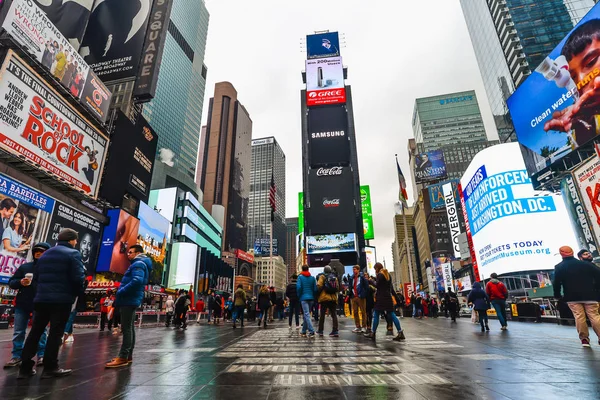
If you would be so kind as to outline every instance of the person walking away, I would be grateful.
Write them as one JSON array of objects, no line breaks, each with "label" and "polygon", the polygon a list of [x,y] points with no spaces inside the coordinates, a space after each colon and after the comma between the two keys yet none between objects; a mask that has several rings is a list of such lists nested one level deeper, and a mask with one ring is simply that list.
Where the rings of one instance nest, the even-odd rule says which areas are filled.
[{"label": "person walking away", "polygon": [[422,319],[423,317],[423,299],[420,293],[419,292],[416,296],[415,300],[416,316],[418,319]]},{"label": "person walking away", "polygon": [[431,302],[432,313],[432,317],[434,318],[438,318],[439,309],[439,305],[436,299],[434,297]]},{"label": "person walking away", "polygon": [[283,297],[284,296],[278,296],[276,302],[276,315],[279,321],[283,321],[285,308],[285,303]]},{"label": "person walking away", "polygon": [[229,296],[225,302],[225,321],[229,321],[232,319],[233,309],[233,302],[231,298]]},{"label": "person walking away", "polygon": [[239,317],[240,320],[240,326],[244,328],[244,311],[246,304],[247,297],[242,284],[239,284],[234,294],[234,302],[233,325],[233,329],[237,328],[236,327],[236,322]]},{"label": "person walking away", "polygon": [[490,275],[491,279],[487,284],[485,290],[490,300],[492,305],[496,311],[497,316],[499,321],[501,325],[501,330],[507,330],[506,304],[506,300],[508,297],[508,291],[506,287],[503,283],[498,280],[498,276],[495,272]]},{"label": "person walking away", "polygon": [[590,322],[594,331],[598,337],[600,345],[600,318],[598,300],[599,300],[600,278],[600,269],[590,262],[578,260],[573,257],[573,250],[568,246],[564,246],[559,249],[563,261],[555,266],[554,280],[553,284],[554,292],[554,297],[560,301],[565,301],[573,313],[575,320],[576,328],[583,347],[590,347],[589,332],[588,326],[586,320],[586,315]]},{"label": "person walking away", "polygon": [[223,312],[222,298],[220,294],[216,294],[214,298],[215,303],[214,306],[213,313],[214,321],[214,325],[218,325],[222,316]]},{"label": "person walking away", "polygon": [[[21,357],[24,343],[26,336],[26,330],[34,310],[34,300],[37,286],[37,282],[34,278],[34,272],[38,260],[46,250],[50,248],[50,244],[42,242],[34,245],[32,249],[33,261],[21,265],[10,279],[8,284],[11,289],[18,291],[15,301],[15,307],[11,359],[4,365],[4,369],[21,365]],[[37,365],[42,366],[47,337],[46,329],[44,329],[39,341],[37,349]]]},{"label": "person walking away", "polygon": [[480,282],[475,282],[471,291],[468,297],[467,302],[470,306],[472,305],[474,310],[476,311],[479,317],[479,322],[481,326],[481,332],[488,331],[490,330],[488,323],[488,318],[487,311],[490,307],[490,300],[486,292],[482,288]]},{"label": "person walking away", "polygon": [[112,296],[112,290],[108,289],[105,297],[101,298],[100,302],[101,308],[100,310],[101,314],[100,327],[100,331],[104,331],[108,321],[108,330],[112,331],[113,319],[108,319],[109,307],[112,307],[113,301],[114,300]]},{"label": "person walking away", "polygon": [[292,331],[292,319],[295,315],[295,322],[296,330],[300,329],[299,322],[300,304],[297,292],[297,280],[298,276],[293,273],[290,283],[287,285],[285,295],[289,302],[289,330]]},{"label": "person walking away", "polygon": [[201,317],[204,311],[205,305],[204,301],[200,295],[199,298],[195,305],[195,309],[197,313],[197,324],[201,323],[200,322]]},{"label": "person walking away", "polygon": [[301,305],[303,313],[303,322],[301,334],[302,338],[307,336],[307,330],[310,338],[314,338],[315,334],[313,326],[311,321],[310,312],[313,305],[317,288],[315,278],[310,274],[308,265],[303,265],[301,273],[297,280],[297,292]]},{"label": "person walking away", "polygon": [[367,279],[365,278],[364,273],[360,272],[360,265],[353,265],[353,274],[350,279],[350,288],[351,307],[354,315],[355,329],[351,332],[356,333],[361,333],[365,331],[369,325],[367,325],[367,314],[366,307],[368,287],[369,284]]},{"label": "person walking away", "polygon": [[166,309],[165,308],[166,314],[166,327],[170,327],[173,318],[174,312],[174,303],[172,295],[168,295],[167,300],[165,305]]},{"label": "person walking away", "polygon": [[152,260],[143,253],[143,248],[139,245],[134,245],[128,248],[127,255],[131,264],[122,278],[121,283],[116,295],[115,306],[119,308],[121,321],[121,328],[123,335],[122,344],[118,356],[104,366],[107,368],[117,368],[129,365],[133,362],[132,356],[135,345],[135,309],[141,306],[144,295],[145,286],[148,282],[152,268]]},{"label": "person walking away", "polygon": [[250,298],[247,303],[248,320],[251,321],[255,321],[256,319],[256,306],[257,306],[255,297]]},{"label": "person walking away", "polygon": [[191,299],[190,299],[186,290],[183,290],[180,297],[178,299],[175,304],[176,325],[176,329],[183,328],[183,330],[187,330],[187,313],[191,304]]},{"label": "person walking away", "polygon": [[47,325],[51,324],[44,354],[44,367],[42,378],[60,377],[71,374],[72,370],[59,368],[58,361],[58,353],[65,326],[68,320],[72,305],[76,297],[82,294],[84,286],[85,274],[80,252],[75,249],[78,239],[78,234],[74,229],[64,228],[59,232],[57,245],[47,250],[36,262],[33,280],[37,282],[37,286],[34,301],[34,314],[32,327],[27,337],[22,353],[22,361],[19,373],[20,379],[35,375],[34,363],[32,359],[37,352],[40,340],[45,331]]},{"label": "person walking away", "polygon": [[366,327],[365,332],[366,334],[370,334],[372,332],[371,328],[373,320],[373,312],[375,305],[375,295],[376,291],[375,287],[368,283],[365,290],[366,290],[366,296],[365,300],[366,308],[366,319],[365,323]]},{"label": "person walking away", "polygon": [[277,303],[277,298],[276,293],[274,287],[270,286],[272,287],[269,287],[269,294],[271,303],[271,307],[269,309],[269,322],[273,322],[274,320],[274,314],[275,306]]},{"label": "person walking away", "polygon": [[260,327],[262,321],[263,323],[263,327],[266,328],[267,326],[267,322],[269,315],[269,310],[273,305],[270,299],[271,297],[267,286],[263,286],[260,291],[258,297],[258,307],[260,311],[258,322],[258,326]]},{"label": "person walking away", "polygon": [[448,291],[445,296],[446,300],[446,307],[449,312],[451,319],[452,322],[456,322],[456,320],[458,312],[458,298],[456,294],[450,289],[448,289]]},{"label": "person walking away", "polygon": [[332,268],[328,265],[324,267],[324,274],[320,276],[317,286],[317,290],[319,293],[318,301],[321,306],[321,313],[319,321],[317,334],[323,337],[325,315],[328,310],[330,314],[333,322],[332,332],[328,335],[331,337],[339,337],[338,324],[338,317],[336,311],[340,286],[337,274],[332,272]]},{"label": "person walking away", "polygon": [[207,324],[210,324],[211,322],[211,317],[213,313],[215,306],[215,296],[214,292],[211,292],[208,297],[207,305],[208,309],[208,319]]},{"label": "person walking away", "polygon": [[405,340],[405,336],[398,319],[394,312],[394,308],[391,291],[391,280],[388,271],[384,268],[382,264],[378,262],[373,266],[377,274],[375,285],[376,289],[376,296],[373,319],[372,331],[364,336],[375,340],[376,332],[382,313],[387,312],[387,319],[391,318],[398,332],[397,336],[392,340],[397,341]]}]

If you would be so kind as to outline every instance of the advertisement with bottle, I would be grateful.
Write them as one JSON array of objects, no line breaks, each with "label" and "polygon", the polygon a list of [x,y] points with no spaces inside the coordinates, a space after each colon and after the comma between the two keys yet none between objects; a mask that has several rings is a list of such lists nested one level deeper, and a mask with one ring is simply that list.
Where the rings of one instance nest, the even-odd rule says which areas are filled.
[{"label": "advertisement with bottle", "polygon": [[337,104],[346,102],[346,97],[342,59],[341,57],[333,57],[331,58],[324,58],[309,60],[306,61],[306,85],[307,107],[328,104]]}]

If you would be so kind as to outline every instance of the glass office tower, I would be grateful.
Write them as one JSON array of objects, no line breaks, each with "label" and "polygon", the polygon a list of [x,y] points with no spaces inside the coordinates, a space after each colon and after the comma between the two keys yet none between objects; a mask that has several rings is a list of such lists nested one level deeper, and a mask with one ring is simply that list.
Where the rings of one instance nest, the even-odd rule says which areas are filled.
[{"label": "glass office tower", "polygon": [[158,149],[170,149],[174,155],[173,162],[177,169],[194,179],[197,162],[203,103],[207,73],[207,69],[203,62],[205,54],[209,20],[209,13],[203,0],[193,1],[174,1],[160,71],[156,95],[152,101],[144,106],[143,114],[159,135]]}]

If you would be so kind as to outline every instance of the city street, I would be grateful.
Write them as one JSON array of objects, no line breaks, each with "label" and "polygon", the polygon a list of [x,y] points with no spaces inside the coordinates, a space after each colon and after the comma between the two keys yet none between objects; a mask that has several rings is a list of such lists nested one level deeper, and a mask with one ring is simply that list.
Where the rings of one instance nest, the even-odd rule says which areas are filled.
[{"label": "city street", "polygon": [[[491,333],[481,333],[466,317],[455,324],[444,318],[423,320],[401,319],[407,338],[406,342],[396,343],[384,335],[385,323],[380,326],[376,344],[352,332],[353,324],[350,319],[342,318],[340,338],[300,338],[295,330],[290,334],[285,323],[276,323],[264,330],[249,322],[244,329],[232,330],[230,323],[218,327],[192,324],[186,332],[161,327],[138,329],[137,343],[132,366],[114,370],[104,370],[104,363],[116,355],[121,337],[86,329],[76,330],[74,343],[65,345],[60,354],[61,366],[74,369],[72,376],[54,380],[40,380],[39,374],[28,381],[16,380],[16,369],[4,370],[0,379],[0,399],[83,399],[87,400],[120,398],[135,399],[377,399],[600,399],[600,349],[593,335],[591,350],[581,347],[574,327],[564,327],[551,324],[513,323],[506,332],[501,332],[497,321],[491,321]],[[10,331],[2,331],[0,337],[3,360],[8,360],[10,353]]]}]

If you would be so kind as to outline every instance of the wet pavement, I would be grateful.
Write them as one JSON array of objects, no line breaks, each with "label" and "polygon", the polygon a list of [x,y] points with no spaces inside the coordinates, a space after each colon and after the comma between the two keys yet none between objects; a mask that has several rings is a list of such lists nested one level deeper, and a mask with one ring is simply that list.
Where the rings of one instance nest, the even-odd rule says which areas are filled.
[{"label": "wet pavement", "polygon": [[[340,322],[340,338],[301,338],[295,329],[290,333],[285,323],[274,323],[266,331],[249,322],[244,329],[233,329],[229,323],[221,326],[194,325],[184,332],[161,327],[138,329],[133,365],[122,369],[104,370],[104,363],[116,355],[120,344],[120,336],[83,329],[75,332],[75,342],[64,346],[60,354],[61,366],[75,369],[72,376],[54,380],[40,380],[39,375],[27,381],[16,380],[16,370],[6,369],[0,373],[0,400],[23,399],[224,399],[244,400],[263,399],[367,399],[600,399],[600,347],[593,336],[591,350],[581,347],[574,327],[565,327],[549,324],[512,323],[507,331],[500,331],[498,321],[491,321],[492,332],[482,334],[467,318],[454,323],[444,318],[423,320],[401,319],[407,338],[403,343],[394,342],[385,334],[385,322],[381,323],[376,343],[352,333],[353,322],[343,317]],[[0,354],[5,362],[10,357],[10,331],[0,331]]]}]

